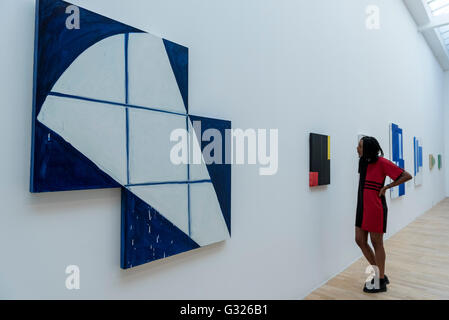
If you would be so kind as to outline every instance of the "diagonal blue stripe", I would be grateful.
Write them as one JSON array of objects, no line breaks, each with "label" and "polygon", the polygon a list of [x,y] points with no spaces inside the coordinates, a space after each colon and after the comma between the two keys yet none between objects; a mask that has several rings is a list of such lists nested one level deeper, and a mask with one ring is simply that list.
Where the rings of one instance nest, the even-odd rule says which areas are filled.
[{"label": "diagonal blue stripe", "polygon": [[204,179],[204,180],[184,181],[172,181],[154,182],[142,183],[132,184],[128,184],[124,186],[126,187],[147,186],[156,185],[176,184],[188,184],[207,183],[212,183],[212,180]]},{"label": "diagonal blue stripe", "polygon": [[142,106],[133,105],[129,104],[110,101],[91,98],[73,95],[61,93],[59,92],[51,92],[47,95],[52,96],[53,96],[72,99],[76,99],[86,101],[98,103],[108,104],[123,107],[131,108],[136,109],[140,109],[158,112],[166,113],[181,116],[187,116],[187,114],[171,111],[160,109]]}]

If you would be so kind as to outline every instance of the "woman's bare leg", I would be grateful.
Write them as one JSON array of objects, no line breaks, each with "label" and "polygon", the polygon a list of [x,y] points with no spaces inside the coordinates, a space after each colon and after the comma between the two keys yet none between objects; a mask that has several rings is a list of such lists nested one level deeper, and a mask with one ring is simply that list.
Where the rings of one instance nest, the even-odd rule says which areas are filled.
[{"label": "woman's bare leg", "polygon": [[357,244],[360,248],[363,254],[370,264],[371,265],[376,265],[376,257],[373,251],[369,245],[368,242],[368,232],[358,227],[355,227],[355,240]]},{"label": "woman's bare leg", "polygon": [[379,278],[382,279],[384,278],[385,264],[386,256],[383,244],[383,233],[378,233],[370,232],[370,236],[371,242],[374,248],[376,265],[378,266],[379,270]]}]

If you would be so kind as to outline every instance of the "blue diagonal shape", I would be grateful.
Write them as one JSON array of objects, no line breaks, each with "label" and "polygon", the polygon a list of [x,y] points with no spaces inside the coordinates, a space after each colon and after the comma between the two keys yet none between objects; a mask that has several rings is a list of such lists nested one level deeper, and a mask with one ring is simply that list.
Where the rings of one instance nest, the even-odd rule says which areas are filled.
[{"label": "blue diagonal shape", "polygon": [[[113,35],[131,32],[143,32],[137,29],[84,9],[80,7],[80,29],[66,29],[66,20],[69,16],[65,10],[71,3],[57,0],[36,0],[36,26],[34,82],[32,129],[32,151],[30,185],[30,192],[55,191],[114,187],[118,187],[111,179],[105,178],[105,174],[101,170],[97,170],[95,164],[86,158],[81,157],[79,152],[62,139],[53,140],[51,158],[45,153],[48,146],[45,137],[54,133],[44,126],[39,125],[37,117],[44,101],[53,86],[62,74],[79,55],[96,43]],[[64,164],[60,163],[61,159],[66,159],[71,154],[76,156],[74,161],[69,161]],[[60,167],[53,164],[63,165],[65,174],[60,174]],[[75,181],[74,177],[78,177],[78,181]],[[45,171],[45,175],[41,174]]]},{"label": "blue diagonal shape", "polygon": [[122,208],[121,267],[126,269],[194,249],[199,248],[199,245],[173,224],[165,218],[156,210],[152,207],[144,202],[126,189],[122,187]]},{"label": "blue diagonal shape", "polygon": [[201,139],[203,132],[209,129],[216,129],[221,133],[222,141],[222,164],[208,164],[207,168],[215,190],[220,206],[221,210],[229,232],[231,235],[231,164],[226,164],[226,155],[230,155],[231,151],[226,149],[225,136],[226,138],[226,129],[231,129],[231,121],[195,116],[191,115],[189,117],[191,121],[201,121],[201,132],[195,132],[202,151],[209,142]]},{"label": "blue diagonal shape", "polygon": [[163,39],[164,44],[169,60],[177,82],[184,104],[187,114],[188,112],[188,52],[188,48],[175,43],[165,39]]},{"label": "blue diagonal shape", "polygon": [[34,192],[64,191],[90,189],[118,187],[121,186],[106,174],[85,156],[73,147],[68,147],[64,139],[57,134],[40,123],[37,123],[35,130],[35,142],[39,149],[36,150],[35,161],[40,164],[39,168],[35,171]]}]

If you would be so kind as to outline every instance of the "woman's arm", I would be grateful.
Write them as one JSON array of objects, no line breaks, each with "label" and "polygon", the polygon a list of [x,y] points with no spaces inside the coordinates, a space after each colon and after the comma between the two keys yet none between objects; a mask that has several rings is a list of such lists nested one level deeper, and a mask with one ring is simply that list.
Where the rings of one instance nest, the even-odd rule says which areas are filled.
[{"label": "woman's arm", "polygon": [[385,195],[386,190],[395,187],[412,179],[412,177],[405,169],[398,179],[387,185],[382,188],[379,193],[379,197]]}]

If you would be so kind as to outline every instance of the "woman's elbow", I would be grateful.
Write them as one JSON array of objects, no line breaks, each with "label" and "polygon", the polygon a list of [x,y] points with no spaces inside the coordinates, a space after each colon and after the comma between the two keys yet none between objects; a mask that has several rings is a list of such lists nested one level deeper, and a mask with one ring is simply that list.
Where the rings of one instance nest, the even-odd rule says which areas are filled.
[{"label": "woman's elbow", "polygon": [[404,177],[406,180],[407,181],[411,180],[413,178],[411,174],[409,172],[405,171],[404,173]]}]

